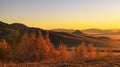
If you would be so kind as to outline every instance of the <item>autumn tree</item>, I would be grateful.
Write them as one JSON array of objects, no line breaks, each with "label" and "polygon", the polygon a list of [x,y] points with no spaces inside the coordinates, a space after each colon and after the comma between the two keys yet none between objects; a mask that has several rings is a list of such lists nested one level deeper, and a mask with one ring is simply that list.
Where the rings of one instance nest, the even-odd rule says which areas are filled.
[{"label": "autumn tree", "polygon": [[37,45],[36,47],[37,43],[37,37],[35,33],[36,32],[31,32],[30,34],[26,32],[23,36],[21,42],[20,43],[17,47],[17,49],[15,53],[17,53],[15,54],[20,56],[15,56],[16,59],[22,62],[25,61],[35,61],[37,52]]},{"label": "autumn tree", "polygon": [[65,61],[68,60],[69,57],[67,49],[65,45],[61,43],[60,44],[58,48],[60,53],[59,59],[60,58],[61,61]]},{"label": "autumn tree", "polygon": [[13,30],[9,35],[8,41],[11,46],[12,49],[15,49],[18,43],[20,43],[21,39],[21,36],[19,31],[17,30]]},{"label": "autumn tree", "polygon": [[24,35],[21,42],[18,47],[18,54],[20,54],[19,60],[20,58],[21,60],[22,61],[26,61],[24,60],[29,61],[39,61],[43,59],[47,59],[49,56],[49,54],[50,48],[46,42],[45,38],[43,36],[41,31],[38,32],[38,37],[35,32],[33,32],[29,34],[28,33],[24,34]]},{"label": "autumn tree", "polygon": [[72,46],[71,49],[72,54],[71,57],[73,61],[76,57],[77,55],[77,52],[76,47]]},{"label": "autumn tree", "polygon": [[51,42],[49,37],[49,33],[50,32],[46,31],[45,39],[46,43],[50,48],[52,50],[54,50],[55,49],[52,42]]},{"label": "autumn tree", "polygon": [[54,50],[50,50],[49,53],[49,58],[48,59],[53,62],[57,62],[59,59],[60,55],[60,51],[55,49]]},{"label": "autumn tree", "polygon": [[76,46],[75,52],[75,56],[77,60],[82,59],[84,59],[88,57],[88,50],[84,43],[81,43],[77,48]]},{"label": "autumn tree", "polygon": [[92,43],[88,45],[89,57],[91,58],[95,58],[96,56],[96,49],[93,45]]},{"label": "autumn tree", "polygon": [[5,40],[1,40],[0,43],[0,61],[5,62],[7,62],[13,59],[11,59],[12,57],[12,53],[11,48],[7,43]]},{"label": "autumn tree", "polygon": [[88,56],[88,50],[86,46],[85,47],[85,43],[81,43],[81,49],[80,49],[82,52],[82,54],[81,54],[83,58],[87,58]]},{"label": "autumn tree", "polygon": [[113,52],[111,47],[107,47],[105,48],[103,53],[105,57],[110,57],[114,56]]},{"label": "autumn tree", "polygon": [[56,50],[53,44],[50,40],[49,36],[49,32],[47,30],[46,32],[45,39],[47,46],[49,46],[48,59],[55,61],[57,61],[57,57],[58,58],[60,54],[59,50]]},{"label": "autumn tree", "polygon": [[83,52],[81,48],[81,46],[80,44],[77,48],[76,46],[75,58],[77,60],[81,59],[83,54]]},{"label": "autumn tree", "polygon": [[101,57],[101,51],[98,47],[96,50],[96,57],[99,58]]},{"label": "autumn tree", "polygon": [[12,30],[8,36],[8,40],[7,40],[10,45],[12,52],[12,57],[13,55],[12,59],[15,60],[15,53],[17,48],[16,48],[21,41],[21,36],[19,31],[17,30]]},{"label": "autumn tree", "polygon": [[24,61],[28,61],[28,60],[30,57],[29,53],[30,54],[29,50],[30,44],[30,38],[28,33],[26,32],[22,37],[21,41],[18,45],[17,48],[14,53],[14,60],[17,61],[22,61],[20,62]]},{"label": "autumn tree", "polygon": [[48,54],[50,50],[50,48],[46,42],[45,38],[43,37],[42,32],[39,31],[39,37],[38,35],[37,45],[39,46],[39,50],[41,54],[40,54],[42,58],[47,58],[48,56]]},{"label": "autumn tree", "polygon": [[[30,36],[29,36],[29,46],[27,46],[28,49],[27,50],[30,51],[28,52],[29,54],[28,55],[30,56],[28,58],[29,61],[36,61],[36,56],[37,56],[38,52],[37,52],[37,37],[35,32],[31,32]],[[29,52],[30,52],[30,53]]]}]

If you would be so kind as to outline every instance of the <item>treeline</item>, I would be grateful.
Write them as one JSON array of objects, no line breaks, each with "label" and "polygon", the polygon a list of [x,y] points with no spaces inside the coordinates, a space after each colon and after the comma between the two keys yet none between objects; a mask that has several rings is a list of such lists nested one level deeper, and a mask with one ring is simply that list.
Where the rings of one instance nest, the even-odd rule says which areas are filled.
[{"label": "treeline", "polygon": [[[77,47],[73,47],[72,46],[71,51],[68,51],[66,46],[62,43],[61,42],[58,48],[59,49],[55,49],[49,38],[49,34],[47,31],[45,36],[43,36],[41,31],[37,32],[38,33],[34,32],[31,33],[27,32],[22,36],[20,36],[19,32],[14,32],[12,35],[11,34],[9,39],[7,43],[5,39],[4,41],[4,39],[0,41],[0,62],[17,62],[15,63],[20,62],[40,62],[40,61],[45,59],[53,61],[60,61],[73,60],[77,60],[91,58],[101,57],[100,50],[95,48],[93,45],[94,44],[89,44],[89,46],[87,46],[83,43],[82,43]],[[112,50],[111,50],[108,48],[107,47],[104,51],[103,55],[101,56],[109,57],[113,56]]]},{"label": "treeline", "polygon": [[109,47],[104,48],[104,50],[102,53],[101,50],[99,48],[95,48],[93,44],[91,43],[87,46],[83,43],[82,43],[77,47],[72,47],[72,54],[73,52],[72,57],[73,58],[76,60],[83,59],[91,59],[95,58],[108,57],[113,57],[114,55],[112,49]]},{"label": "treeline", "polygon": [[39,33],[33,32],[32,33],[26,32],[21,38],[18,32],[13,33],[9,39],[8,44],[4,39],[0,41],[0,61],[3,62],[7,62],[11,61],[18,62],[28,62],[41,61],[43,59],[48,59],[49,57],[49,55],[51,51],[55,50],[53,44],[50,42],[49,37],[49,33],[47,32],[44,38],[41,31],[37,32]]}]

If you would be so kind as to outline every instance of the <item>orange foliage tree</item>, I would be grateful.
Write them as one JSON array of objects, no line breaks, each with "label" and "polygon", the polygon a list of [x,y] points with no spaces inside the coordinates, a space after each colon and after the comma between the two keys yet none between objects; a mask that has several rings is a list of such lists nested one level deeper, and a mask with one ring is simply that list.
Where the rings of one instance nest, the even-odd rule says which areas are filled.
[{"label": "orange foliage tree", "polygon": [[88,50],[84,43],[81,43],[78,47],[74,48],[71,49],[74,50],[74,55],[75,59],[79,60],[80,59],[84,59],[88,57]]},{"label": "orange foliage tree", "polygon": [[7,43],[5,40],[1,40],[3,41],[0,41],[0,61],[3,62],[7,62],[11,60],[12,60],[12,52],[11,48]]},{"label": "orange foliage tree", "polygon": [[84,58],[87,58],[88,56],[88,50],[84,43],[82,43],[81,46],[81,50],[82,54],[80,55]]},{"label": "orange foliage tree", "polygon": [[61,61],[65,61],[69,59],[69,56],[66,46],[63,44],[61,42],[58,48],[60,53],[59,58]]},{"label": "orange foliage tree", "polygon": [[43,38],[42,32],[39,31],[37,42],[37,47],[39,52],[38,53],[38,58],[40,55],[41,59],[44,58],[44,59],[48,58],[49,53],[50,49],[50,48],[46,42],[44,36]]},{"label": "orange foliage tree", "polygon": [[[13,51],[13,60],[18,61],[22,61],[20,62],[27,61],[39,61],[43,59],[50,59],[50,58],[52,59],[56,57],[56,59],[59,54],[59,51],[55,49],[52,43],[49,38],[49,32],[47,31],[45,36],[44,37],[41,31],[37,31],[39,32],[26,32],[21,38],[20,43],[17,44],[19,45],[14,46]],[[13,40],[10,42],[14,42],[14,41],[16,38],[17,34],[16,33],[13,37],[12,35],[10,39]],[[13,44],[16,44],[16,40],[15,43]]]},{"label": "orange foliage tree", "polygon": [[29,53],[30,40],[29,34],[26,32],[22,37],[21,41],[16,48],[14,57],[14,61],[28,61],[28,59],[30,56],[29,57],[30,51]]},{"label": "orange foliage tree", "polygon": [[24,61],[39,61],[43,59],[46,59],[48,56],[50,49],[50,48],[46,42],[40,30],[38,33],[38,37],[37,37],[35,32],[30,33],[32,34],[25,33],[20,44],[19,45],[17,49],[18,52],[16,53],[20,56],[19,57],[17,56],[19,60]]},{"label": "orange foliage tree", "polygon": [[88,45],[89,57],[91,58],[95,58],[96,56],[96,49],[93,45],[92,43]]},{"label": "orange foliage tree", "polygon": [[96,51],[96,57],[99,58],[101,57],[101,52],[99,48],[97,48]]},{"label": "orange foliage tree", "polygon": [[71,51],[72,52],[71,55],[71,59],[74,60],[77,56],[77,51],[76,47],[72,46]]},{"label": "orange foliage tree", "polygon": [[110,57],[114,56],[112,49],[113,48],[108,47],[106,48],[105,48],[103,53],[105,57]]}]

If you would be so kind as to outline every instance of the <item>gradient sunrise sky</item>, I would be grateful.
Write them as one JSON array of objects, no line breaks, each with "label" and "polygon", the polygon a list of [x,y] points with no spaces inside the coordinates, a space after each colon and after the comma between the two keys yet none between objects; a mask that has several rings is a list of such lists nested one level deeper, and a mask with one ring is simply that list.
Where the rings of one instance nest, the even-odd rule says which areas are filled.
[{"label": "gradient sunrise sky", "polygon": [[37,27],[45,29],[66,28],[64,29],[85,29],[92,28],[109,29],[120,29],[120,0],[0,0],[0,21],[6,22],[8,23],[12,23],[16,22],[25,24],[29,26]]}]

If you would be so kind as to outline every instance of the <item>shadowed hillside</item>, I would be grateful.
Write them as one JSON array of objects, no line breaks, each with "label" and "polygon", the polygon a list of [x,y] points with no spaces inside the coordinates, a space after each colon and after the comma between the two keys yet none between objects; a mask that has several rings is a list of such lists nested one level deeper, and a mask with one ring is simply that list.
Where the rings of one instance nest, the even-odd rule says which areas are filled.
[{"label": "shadowed hillside", "polygon": [[[112,46],[114,47],[119,46],[118,43],[114,45],[113,44],[111,41],[112,41],[111,39],[99,38],[93,37],[85,34],[80,31],[79,32],[78,30],[74,32],[74,34],[64,32],[60,32],[48,31],[49,33],[50,39],[52,43],[53,43],[55,47],[59,47],[57,46],[61,43],[60,42],[64,43],[69,47],[74,46],[78,46],[81,42],[85,42],[86,44],[88,43],[92,43],[97,47],[101,47]],[[19,34],[16,34],[20,36],[19,37],[23,36],[23,35],[27,30],[29,33],[33,32],[37,32],[41,31],[44,37],[45,37],[46,32],[47,31],[39,28],[29,27],[23,24],[17,23],[9,24],[3,23],[5,22],[0,22],[0,39],[6,39],[8,43],[10,43],[9,41],[9,37],[14,34],[17,33]],[[78,35],[75,34],[80,34]],[[37,33],[36,35],[38,35]]]}]

